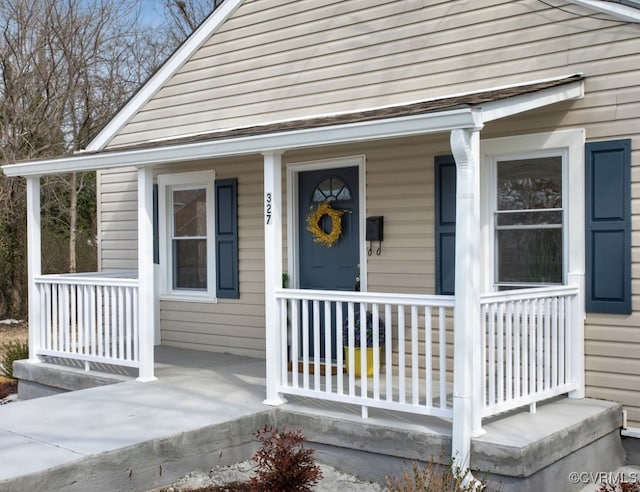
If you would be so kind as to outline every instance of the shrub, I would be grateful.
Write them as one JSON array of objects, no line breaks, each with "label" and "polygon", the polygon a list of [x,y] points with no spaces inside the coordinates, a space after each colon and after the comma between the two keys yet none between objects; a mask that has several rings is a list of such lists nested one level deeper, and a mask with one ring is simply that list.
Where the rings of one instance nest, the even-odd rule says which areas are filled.
[{"label": "shrub", "polygon": [[465,481],[468,471],[464,471],[454,466],[443,466],[439,465],[438,461],[431,458],[423,465],[413,461],[411,470],[404,469],[400,477],[386,478],[386,487],[391,492],[473,492],[481,490],[488,490],[486,481],[477,479],[473,482]]},{"label": "shrub", "polygon": [[20,341],[13,341],[2,344],[4,354],[0,360],[0,374],[11,379],[15,379],[13,375],[13,362],[17,360],[27,359],[29,356],[28,343]]},{"label": "shrub", "polygon": [[300,430],[288,431],[284,427],[282,431],[266,425],[262,430],[256,431],[255,436],[262,444],[252,458],[257,465],[256,476],[251,478],[251,490],[258,492],[310,492],[322,477],[322,473],[313,456],[314,450],[302,447],[305,439]]}]

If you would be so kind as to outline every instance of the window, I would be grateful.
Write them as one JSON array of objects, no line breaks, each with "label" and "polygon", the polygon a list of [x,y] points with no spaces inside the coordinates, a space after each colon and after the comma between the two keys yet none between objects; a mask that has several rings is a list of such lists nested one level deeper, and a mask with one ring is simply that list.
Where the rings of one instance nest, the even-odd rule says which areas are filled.
[{"label": "window", "polygon": [[215,299],[215,255],[214,198],[214,171],[199,172],[165,175],[158,176],[159,194],[160,261],[162,273],[162,294],[174,298]]},{"label": "window", "polygon": [[487,267],[482,273],[483,284],[489,290],[500,290],[562,284],[581,284],[584,278],[585,253],[584,230],[585,219],[584,196],[584,130],[576,129],[492,139],[481,141],[482,165],[482,222],[483,239],[489,247],[483,249],[483,262]]},{"label": "window", "polygon": [[562,155],[553,155],[519,159],[515,158],[496,161],[496,197],[494,217],[496,266],[496,284],[499,288],[551,284],[561,284],[563,280],[563,170]]}]

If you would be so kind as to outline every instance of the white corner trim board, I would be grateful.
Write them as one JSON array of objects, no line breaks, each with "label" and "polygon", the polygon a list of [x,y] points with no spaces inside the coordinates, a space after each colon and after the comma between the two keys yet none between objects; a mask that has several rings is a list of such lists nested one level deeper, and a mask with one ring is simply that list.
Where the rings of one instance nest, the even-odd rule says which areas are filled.
[{"label": "white corner trim board", "polygon": [[153,96],[212,35],[234,13],[244,0],[226,0],[216,9],[149,79],[115,116],[86,147],[86,151],[96,151],[104,149],[108,143]]},{"label": "white corner trim board", "polygon": [[601,0],[566,0],[570,3],[588,8],[603,13],[610,15],[620,20],[635,23],[640,23],[640,9],[612,2]]}]

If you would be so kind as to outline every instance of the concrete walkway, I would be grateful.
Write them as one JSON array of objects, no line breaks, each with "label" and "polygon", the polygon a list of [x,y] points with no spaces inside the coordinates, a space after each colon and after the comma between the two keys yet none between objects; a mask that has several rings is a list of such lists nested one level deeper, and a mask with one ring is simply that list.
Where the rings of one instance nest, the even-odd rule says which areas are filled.
[{"label": "concrete walkway", "polygon": [[[215,354],[215,368],[211,364],[212,355],[190,351],[186,360],[179,350],[160,351],[156,367],[159,381],[149,383],[127,382],[12,403],[0,407],[0,490],[75,490],[74,483],[85,483],[79,490],[86,490],[86,479],[96,481],[94,490],[140,490],[142,484],[166,483],[171,480],[171,464],[180,457],[164,455],[163,444],[171,455],[183,448],[184,459],[207,469],[214,465],[193,452],[199,439],[190,432],[206,436],[208,429],[244,419],[249,421],[272,408],[261,404],[264,397],[264,361]],[[240,449],[252,441],[251,433],[258,428],[249,424],[245,431],[212,438],[223,449]],[[147,462],[127,463],[127,456],[132,456],[149,442],[153,442]],[[93,460],[101,469],[77,466],[83,460]],[[130,450],[110,460],[108,455],[117,450]],[[235,455],[219,461],[225,465],[236,461]],[[90,473],[92,477],[76,476],[80,474]],[[23,477],[18,482],[9,482],[17,477]],[[190,443],[180,444],[187,436]],[[248,457],[242,452],[240,459]]]}]

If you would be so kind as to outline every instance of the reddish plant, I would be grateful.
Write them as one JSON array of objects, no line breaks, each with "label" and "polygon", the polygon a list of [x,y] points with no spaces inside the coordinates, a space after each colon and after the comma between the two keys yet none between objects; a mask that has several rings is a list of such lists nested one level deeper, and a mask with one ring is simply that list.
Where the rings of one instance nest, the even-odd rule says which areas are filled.
[{"label": "reddish plant", "polygon": [[322,473],[313,456],[315,450],[303,447],[303,443],[307,441],[300,430],[288,431],[285,427],[281,431],[266,425],[262,430],[256,431],[255,436],[261,442],[261,446],[251,459],[257,464],[256,476],[251,478],[251,489],[255,492],[311,492],[313,486],[317,484],[322,477]]}]

